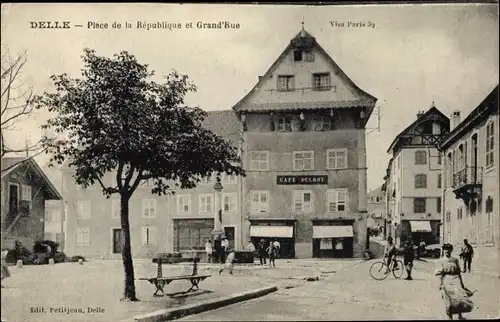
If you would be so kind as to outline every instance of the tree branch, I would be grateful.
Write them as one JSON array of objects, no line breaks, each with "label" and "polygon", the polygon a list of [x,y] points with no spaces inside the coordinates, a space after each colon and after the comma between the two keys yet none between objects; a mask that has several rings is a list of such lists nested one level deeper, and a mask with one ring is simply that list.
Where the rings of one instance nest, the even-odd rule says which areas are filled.
[{"label": "tree branch", "polygon": [[110,187],[108,188],[105,187],[100,177],[97,177],[97,179],[103,190],[106,191],[106,190],[110,192],[111,193],[119,193],[119,190],[115,188]]}]

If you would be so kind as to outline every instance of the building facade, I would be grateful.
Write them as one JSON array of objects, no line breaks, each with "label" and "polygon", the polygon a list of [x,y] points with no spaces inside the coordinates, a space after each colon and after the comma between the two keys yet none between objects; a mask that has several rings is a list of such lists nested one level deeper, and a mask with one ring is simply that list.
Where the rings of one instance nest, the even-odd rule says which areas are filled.
[{"label": "building facade", "polygon": [[416,244],[423,240],[428,244],[439,243],[440,237],[442,202],[442,157],[437,147],[440,141],[449,131],[449,119],[434,106],[426,112],[418,112],[417,120],[401,132],[393,141],[387,152],[393,154],[386,173],[387,187],[387,203],[389,219],[388,235],[393,237],[397,245],[406,240],[412,239]]},{"label": "building facade", "polygon": [[44,221],[45,213],[45,202],[48,200],[61,200],[62,197],[33,158],[11,157],[3,157],[1,166],[2,170],[1,177],[1,225],[2,247],[12,249],[15,245],[15,241],[19,242],[28,249],[32,249],[34,242],[43,240],[45,223]]},{"label": "building facade", "polygon": [[262,239],[266,242],[277,240],[281,243],[280,256],[284,258],[338,257],[363,257],[367,242],[366,214],[367,210],[366,198],[367,180],[365,125],[375,105],[376,99],[356,86],[321,47],[312,36],[302,29],[250,92],[233,107],[243,127],[243,165],[247,174],[243,181],[243,199],[244,239],[256,242]]},{"label": "building facade", "polygon": [[[158,252],[181,251],[195,249],[202,250],[206,241],[213,238],[211,234],[214,227],[214,216],[222,206],[222,221],[223,229],[232,247],[241,248],[241,177],[223,175],[221,179],[223,188],[219,195],[214,189],[215,177],[203,178],[195,189],[175,190],[175,195],[161,196],[151,193],[152,185],[148,182],[143,182],[134,193],[129,202],[130,227],[132,254],[139,257],[151,256]],[[62,168],[66,204],[65,217],[67,254],[111,258],[119,258],[122,250],[122,237],[119,196],[115,194],[109,199],[104,198],[100,184],[85,188],[77,186],[72,176],[74,172],[65,162]],[[203,125],[236,145],[239,144],[240,135],[239,123],[233,111],[209,111]],[[105,184],[111,185],[116,180],[114,173],[107,173],[104,179]]]},{"label": "building facade", "polygon": [[377,229],[384,226],[384,220],[386,211],[385,198],[385,192],[381,186],[368,192],[367,197],[367,214],[368,212],[367,224],[368,228]]},{"label": "building facade", "polygon": [[476,256],[485,257],[496,260],[498,266],[500,243],[500,221],[498,215],[500,211],[500,174],[499,170],[500,162],[498,145],[500,137],[499,132],[499,125],[498,84],[493,91],[460,123],[460,111],[454,112],[454,127],[449,135],[440,145],[445,161],[442,174],[444,178],[443,209],[443,224],[444,242],[450,243],[457,247],[466,239],[476,248]]}]

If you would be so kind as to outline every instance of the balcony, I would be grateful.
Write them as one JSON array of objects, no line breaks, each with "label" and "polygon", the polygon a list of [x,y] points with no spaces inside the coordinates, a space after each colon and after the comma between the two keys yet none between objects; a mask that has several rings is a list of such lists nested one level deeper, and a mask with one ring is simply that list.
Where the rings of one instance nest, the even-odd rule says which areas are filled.
[{"label": "balcony", "polygon": [[455,194],[457,199],[462,198],[468,205],[468,201],[472,198],[479,198],[482,190],[482,178],[483,176],[482,167],[473,167],[467,166],[459,171],[453,174],[453,190]]}]

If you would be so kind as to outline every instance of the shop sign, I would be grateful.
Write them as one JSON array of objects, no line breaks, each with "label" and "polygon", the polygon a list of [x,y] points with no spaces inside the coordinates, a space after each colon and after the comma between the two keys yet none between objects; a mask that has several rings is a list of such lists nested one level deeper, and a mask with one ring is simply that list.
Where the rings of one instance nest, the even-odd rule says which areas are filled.
[{"label": "shop sign", "polygon": [[328,184],[328,176],[326,175],[286,175],[284,176],[277,176],[277,184],[280,185],[305,185],[324,184]]}]

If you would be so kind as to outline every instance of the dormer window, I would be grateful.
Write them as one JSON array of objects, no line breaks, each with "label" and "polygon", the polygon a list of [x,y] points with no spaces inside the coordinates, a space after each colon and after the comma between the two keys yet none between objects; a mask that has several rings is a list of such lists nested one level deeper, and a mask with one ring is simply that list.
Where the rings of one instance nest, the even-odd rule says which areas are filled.
[{"label": "dormer window", "polygon": [[298,50],[294,50],[294,61],[296,62],[300,61],[313,62],[314,60],[314,55],[312,51],[310,50],[306,50],[296,49]]},{"label": "dormer window", "polygon": [[324,117],[317,117],[313,119],[313,127],[314,131],[325,131],[330,129],[330,121],[328,118]]},{"label": "dormer window", "polygon": [[292,131],[292,127],[291,120],[289,117],[279,117],[278,122],[278,126],[277,130],[280,132],[290,132]]},{"label": "dormer window", "polygon": [[292,75],[280,75],[282,76],[278,76],[278,81],[277,88],[278,86],[278,91],[293,91],[294,89],[294,76]]}]

